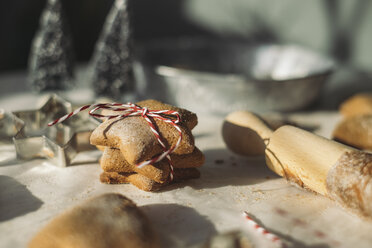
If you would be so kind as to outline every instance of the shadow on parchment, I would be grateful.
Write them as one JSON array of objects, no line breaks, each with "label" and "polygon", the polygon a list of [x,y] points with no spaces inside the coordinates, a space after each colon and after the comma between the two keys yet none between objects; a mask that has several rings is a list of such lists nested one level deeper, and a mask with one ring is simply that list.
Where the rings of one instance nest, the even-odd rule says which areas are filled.
[{"label": "shadow on parchment", "polygon": [[25,186],[21,184],[11,177],[0,175],[0,222],[9,220],[16,217],[24,215],[30,212],[36,211],[38,209],[42,206],[43,202],[34,196]]},{"label": "shadow on parchment", "polygon": [[206,161],[204,165],[200,168],[201,178],[196,180],[192,180],[191,183],[185,182],[187,185],[196,189],[213,188],[218,188],[226,186],[232,186],[251,185],[266,181],[272,178],[280,178],[270,170],[266,165],[264,157],[244,157],[234,154],[226,149],[211,149],[209,150],[204,150]]},{"label": "shadow on parchment", "polygon": [[153,204],[140,207],[144,212],[154,226],[160,237],[161,247],[187,247],[205,241],[211,236],[216,234],[217,232],[212,222],[211,222],[205,217],[199,214],[195,209],[188,207],[171,203],[173,204]]}]

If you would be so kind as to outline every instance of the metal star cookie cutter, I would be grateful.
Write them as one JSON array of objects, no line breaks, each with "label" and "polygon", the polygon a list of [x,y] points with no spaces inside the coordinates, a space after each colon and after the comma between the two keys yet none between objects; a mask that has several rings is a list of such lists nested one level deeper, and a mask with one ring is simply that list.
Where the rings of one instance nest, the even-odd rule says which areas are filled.
[{"label": "metal star cookie cutter", "polygon": [[12,141],[13,136],[14,136],[21,130],[24,125],[24,122],[13,114],[9,112],[7,112],[3,109],[0,109],[0,144],[10,144]]},{"label": "metal star cookie cutter", "polygon": [[[57,95],[53,94],[46,101],[41,108],[34,110],[29,110],[13,112],[16,116],[24,122],[24,125],[18,133],[12,138],[16,149],[17,158],[24,160],[28,160],[36,158],[46,158],[53,164],[60,167],[66,167],[74,164],[73,160],[78,153],[95,149],[89,142],[89,138],[91,133],[99,123],[88,115],[81,114],[70,119],[65,122],[48,128],[47,124],[57,118],[72,111],[72,105],[68,102]],[[79,161],[79,163],[85,163],[94,162],[91,160],[87,161]]]}]

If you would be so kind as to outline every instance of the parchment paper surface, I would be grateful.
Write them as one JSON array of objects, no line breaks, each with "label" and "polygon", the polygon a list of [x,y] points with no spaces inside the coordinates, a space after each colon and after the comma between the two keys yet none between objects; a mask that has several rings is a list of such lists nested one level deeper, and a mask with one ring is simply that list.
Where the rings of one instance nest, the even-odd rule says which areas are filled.
[{"label": "parchment paper surface", "polygon": [[[201,178],[168,187],[161,192],[156,193],[144,192],[131,185],[106,185],[99,182],[100,166],[96,163],[62,168],[58,168],[50,164],[45,160],[36,160],[24,162],[16,160],[13,146],[0,146],[0,247],[25,247],[32,236],[57,214],[91,197],[109,192],[117,192],[125,195],[138,204],[153,222],[165,247],[184,247],[203,241],[213,234],[233,230],[243,230],[256,243],[257,247],[276,247],[253,232],[242,219],[242,211],[248,211],[264,226],[286,240],[290,247],[372,247],[372,222],[357,217],[325,197],[304,190],[291,185],[267,169],[263,158],[247,158],[234,155],[226,149],[221,137],[222,117],[203,115],[199,115],[199,124],[195,129],[196,145],[206,154],[206,163],[201,169]],[[329,137],[334,126],[341,117],[335,112],[309,112],[290,115],[291,119],[302,125],[315,128],[317,133]],[[0,99],[0,107],[15,110],[24,106],[33,107],[31,98],[19,97],[23,102],[14,100]],[[88,154],[99,157],[99,153]]]}]

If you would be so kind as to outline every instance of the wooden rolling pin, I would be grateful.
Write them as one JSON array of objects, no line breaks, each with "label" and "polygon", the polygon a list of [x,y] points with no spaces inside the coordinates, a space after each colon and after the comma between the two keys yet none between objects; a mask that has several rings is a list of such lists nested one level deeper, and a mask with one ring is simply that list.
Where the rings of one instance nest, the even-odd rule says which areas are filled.
[{"label": "wooden rolling pin", "polygon": [[[249,129],[257,135],[261,137],[261,141],[265,140],[266,148],[264,152],[267,166],[277,174],[284,177],[288,180],[296,183],[302,187],[307,188],[325,196],[327,196],[367,217],[372,217],[372,155],[341,144],[293,126],[283,126],[274,131],[270,130],[260,118],[249,112],[240,112],[231,113],[225,120],[231,123]],[[255,146],[256,139],[252,139],[250,145],[245,146],[245,154],[251,154],[250,149]],[[243,139],[247,136],[237,134],[236,139]],[[225,134],[234,131],[222,129]],[[238,143],[243,144],[243,140],[237,140]],[[245,144],[251,141],[244,140]],[[258,142],[258,147],[262,144]]]},{"label": "wooden rolling pin", "polygon": [[248,156],[255,156],[264,155],[266,146],[265,141],[269,139],[273,131],[264,123],[264,121],[254,114],[246,111],[237,111],[228,115],[225,119],[222,129],[222,135],[225,142],[229,149],[238,154]]}]

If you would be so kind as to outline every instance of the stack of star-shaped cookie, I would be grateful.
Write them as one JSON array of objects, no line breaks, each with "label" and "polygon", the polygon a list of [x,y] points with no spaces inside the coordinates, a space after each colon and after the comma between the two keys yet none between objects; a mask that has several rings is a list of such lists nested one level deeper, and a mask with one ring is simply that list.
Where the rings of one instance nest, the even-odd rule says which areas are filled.
[{"label": "stack of star-shaped cookie", "polygon": [[[130,183],[145,191],[155,191],[172,182],[176,182],[185,179],[198,178],[200,174],[196,167],[200,167],[204,162],[204,155],[194,144],[194,138],[191,131],[197,124],[197,116],[192,112],[153,100],[147,100],[136,103],[138,106],[147,108],[150,110],[170,110],[177,111],[181,117],[181,121],[178,125],[182,133],[182,140],[178,147],[170,155],[174,168],[172,180],[170,175],[171,171],[168,159],[164,159],[156,163],[147,165],[140,168],[136,166],[140,163],[149,160],[163,152],[163,148],[159,143],[146,120],[141,116],[133,116],[120,119],[108,119],[98,126],[93,132],[90,139],[91,144],[98,146],[104,151],[100,161],[101,166],[104,171],[100,178],[102,182],[111,184],[122,183]],[[175,145],[179,137],[179,132],[170,124],[158,119],[153,118],[153,121],[167,149]],[[113,114],[118,114],[118,112],[106,111],[106,113]]]}]

